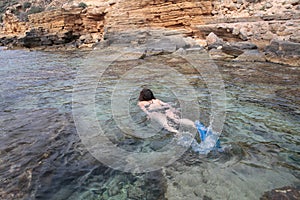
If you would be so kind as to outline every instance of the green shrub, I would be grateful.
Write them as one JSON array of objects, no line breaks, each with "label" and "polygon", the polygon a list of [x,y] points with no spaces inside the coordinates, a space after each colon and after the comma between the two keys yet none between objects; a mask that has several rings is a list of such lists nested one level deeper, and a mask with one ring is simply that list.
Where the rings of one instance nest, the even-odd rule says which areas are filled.
[{"label": "green shrub", "polygon": [[17,4],[19,2],[16,0],[0,0],[0,14],[4,13],[6,11],[7,7]]},{"label": "green shrub", "polygon": [[43,8],[39,6],[32,6],[28,12],[27,13],[28,15],[31,14],[39,13],[44,11],[44,8]]},{"label": "green shrub", "polygon": [[86,6],[88,5],[83,2],[81,2],[81,4],[80,2],[78,6],[84,9],[89,6]]},{"label": "green shrub", "polygon": [[16,9],[12,9],[11,11],[14,15],[18,16],[20,13],[20,11]]},{"label": "green shrub", "polygon": [[0,13],[4,13],[4,11],[6,10],[7,4],[6,6],[5,2],[0,1]]},{"label": "green shrub", "polygon": [[25,12],[20,12],[19,16],[18,17],[21,22],[27,22],[28,20],[28,14]]},{"label": "green shrub", "polygon": [[23,5],[23,9],[25,9],[30,8],[32,4],[30,3],[32,2],[24,2]]},{"label": "green shrub", "polygon": [[6,0],[7,3],[8,1],[10,6],[14,5],[18,3],[18,0],[10,0],[12,1]]},{"label": "green shrub", "polygon": [[47,8],[48,11],[53,10],[55,10],[57,8],[53,6]]}]

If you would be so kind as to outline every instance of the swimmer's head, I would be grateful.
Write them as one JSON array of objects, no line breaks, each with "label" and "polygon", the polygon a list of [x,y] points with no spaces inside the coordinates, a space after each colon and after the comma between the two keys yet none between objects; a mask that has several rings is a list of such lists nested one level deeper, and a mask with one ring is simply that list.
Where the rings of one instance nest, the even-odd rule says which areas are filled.
[{"label": "swimmer's head", "polygon": [[139,101],[149,101],[153,99],[156,99],[153,94],[151,90],[146,88],[145,88],[140,92]]}]

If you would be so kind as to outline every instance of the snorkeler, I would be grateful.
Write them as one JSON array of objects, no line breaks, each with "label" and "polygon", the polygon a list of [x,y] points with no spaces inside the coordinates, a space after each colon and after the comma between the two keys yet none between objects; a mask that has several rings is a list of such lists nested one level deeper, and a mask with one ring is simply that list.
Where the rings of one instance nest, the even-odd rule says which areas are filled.
[{"label": "snorkeler", "polygon": [[195,123],[188,119],[181,119],[177,110],[167,103],[155,98],[151,90],[144,88],[140,93],[138,105],[147,115],[151,119],[156,121],[168,131],[176,134],[176,137],[182,138],[182,134],[178,130],[179,125],[187,126],[197,130],[201,141],[201,145],[197,140],[198,139],[193,139],[191,146],[194,151],[199,153],[206,154],[215,149],[219,151],[223,151],[219,141],[218,135],[214,134],[211,130],[203,125],[200,121],[196,120]]},{"label": "snorkeler", "polygon": [[186,119],[180,119],[179,114],[178,116],[178,111],[170,105],[160,100],[155,98],[151,90],[149,89],[144,88],[140,93],[139,100],[138,104],[141,109],[147,114],[149,118],[155,120],[167,130],[174,133],[179,134],[178,130],[173,127],[177,127],[181,124],[189,126],[196,128],[194,123],[190,120]]}]

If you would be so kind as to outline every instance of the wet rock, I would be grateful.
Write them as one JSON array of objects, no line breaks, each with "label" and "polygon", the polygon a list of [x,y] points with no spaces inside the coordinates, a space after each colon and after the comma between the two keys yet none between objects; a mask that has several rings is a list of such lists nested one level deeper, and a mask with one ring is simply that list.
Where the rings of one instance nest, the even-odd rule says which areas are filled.
[{"label": "wet rock", "polygon": [[29,48],[34,48],[38,47],[45,46],[59,45],[66,44],[76,39],[76,37],[78,37],[73,35],[72,31],[66,31],[62,33],[55,35],[57,34],[47,34],[44,29],[31,29],[30,31],[26,32],[26,36],[21,38],[17,40],[17,46]]},{"label": "wet rock", "polygon": [[296,200],[300,199],[300,187],[293,187],[287,186],[282,188],[274,189],[268,192],[265,192],[261,198],[259,199],[262,200]]},{"label": "wet rock", "polygon": [[237,61],[250,62],[265,62],[266,60],[265,55],[257,50],[249,50],[245,51],[243,54],[239,55],[237,58],[233,59]]},{"label": "wet rock", "polygon": [[53,44],[53,39],[52,41],[50,37],[43,36],[42,38],[41,36],[41,45],[48,46],[54,45]]},{"label": "wet rock", "polygon": [[156,140],[158,141],[154,141],[150,143],[150,148],[154,150],[155,151],[159,150],[160,149],[164,146],[166,142],[164,141]]},{"label": "wet rock", "polygon": [[269,53],[275,54],[279,56],[300,56],[300,43],[298,43],[286,41],[273,40],[266,48],[266,52]]},{"label": "wet rock", "polygon": [[117,185],[113,185],[115,186],[110,186],[112,187],[108,188],[108,195],[111,196],[116,196],[119,192],[121,188],[121,187]]},{"label": "wet rock", "polygon": [[246,41],[247,39],[253,35],[253,33],[251,29],[245,28],[244,27],[240,29],[240,33],[239,36],[242,40]]},{"label": "wet rock", "polygon": [[[211,54],[215,56],[219,54],[223,58],[225,53],[226,54],[232,57],[237,57],[242,54],[244,53],[244,49],[253,49],[257,48],[254,44],[248,43],[241,43],[243,42],[238,43],[234,43],[230,44],[231,43],[225,43],[222,39],[218,37],[213,33],[212,33],[207,37],[207,41],[208,45],[207,47]],[[217,49],[212,51],[211,50],[213,49]],[[222,54],[219,53],[222,52]]]},{"label": "wet rock", "polygon": [[213,199],[205,195],[203,196],[203,200],[211,200]]},{"label": "wet rock", "polygon": [[300,35],[297,36],[296,34],[295,36],[291,36],[290,40],[291,42],[300,43]]},{"label": "wet rock", "polygon": [[236,57],[244,53],[245,52],[241,49],[237,47],[231,45],[225,44],[224,46],[223,44],[222,51],[223,52],[229,55]]},{"label": "wet rock", "polygon": [[176,44],[172,43],[170,38],[162,38],[162,39],[151,41],[147,45],[148,52],[152,52],[158,54],[165,52],[175,52],[176,50]]},{"label": "wet rock", "polygon": [[31,48],[41,46],[42,42],[41,44],[41,35],[43,32],[43,30],[41,29],[33,29],[28,32],[26,32],[26,36],[20,40],[21,45],[27,48]]},{"label": "wet rock", "polygon": [[129,186],[127,190],[128,194],[128,198],[131,199],[142,199],[144,194],[144,193],[141,188],[136,185],[129,185]]},{"label": "wet rock", "polygon": [[214,59],[218,59],[223,60],[230,59],[234,58],[234,57],[230,55],[225,53],[220,49],[211,49],[209,52],[210,57]]},{"label": "wet rock", "polygon": [[117,195],[107,198],[109,199],[107,200],[127,200],[127,196],[126,193],[122,193]]},{"label": "wet rock", "polygon": [[207,46],[208,51],[209,50],[214,49],[222,49],[225,44],[224,42],[217,42],[212,44],[211,44]]},{"label": "wet rock", "polygon": [[17,39],[17,37],[4,37],[0,39],[0,45],[3,46],[8,46],[9,44],[16,43]]},{"label": "wet rock", "polygon": [[192,41],[186,40],[181,36],[177,35],[179,36],[164,36],[157,40],[156,39],[152,40],[149,40],[147,44],[146,43],[147,54],[150,55],[154,55],[166,53],[173,53],[179,49],[181,48],[185,49],[191,47],[189,46],[194,45],[190,42]]},{"label": "wet rock", "polygon": [[83,43],[87,43],[85,44],[92,43],[93,42],[93,38],[91,34],[87,34],[85,35],[81,35],[79,38],[79,40]]},{"label": "wet rock", "polygon": [[116,32],[110,32],[105,35],[105,40],[100,43],[105,43],[109,46],[124,47],[132,49],[137,52],[141,52],[144,54],[142,57],[157,55],[174,53],[176,51],[181,48],[188,48],[196,44],[196,42],[190,38],[188,39],[179,33],[174,33],[174,31],[158,30],[154,30],[150,31],[138,31]]},{"label": "wet rock", "polygon": [[[185,43],[185,47],[191,47],[200,46],[198,45],[202,42],[201,41],[197,41],[190,37],[187,37],[183,38],[183,39]],[[205,43],[206,45],[206,42]]]},{"label": "wet rock", "polygon": [[216,43],[223,43],[223,39],[219,38],[215,33],[212,32],[210,33],[209,34],[206,38],[207,45],[212,45]]},{"label": "wet rock", "polygon": [[300,64],[300,43],[298,43],[287,41],[272,40],[270,44],[265,48],[266,56],[267,60],[271,62],[286,64],[293,66],[299,66]]},{"label": "wet rock", "polygon": [[259,48],[254,44],[249,42],[235,42],[237,43],[233,43],[232,46],[243,50],[250,50]]}]

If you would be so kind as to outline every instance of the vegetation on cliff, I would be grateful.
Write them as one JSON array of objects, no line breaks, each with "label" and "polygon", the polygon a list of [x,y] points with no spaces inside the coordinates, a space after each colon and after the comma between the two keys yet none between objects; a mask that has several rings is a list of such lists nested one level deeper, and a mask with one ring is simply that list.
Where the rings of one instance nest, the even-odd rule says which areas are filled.
[{"label": "vegetation on cliff", "polygon": [[4,1],[0,1],[0,23],[2,23],[3,19],[3,17],[2,16],[4,12],[5,12],[7,8],[12,6],[18,3],[18,1],[16,0],[2,0]]},{"label": "vegetation on cliff", "polygon": [[2,24],[3,20],[3,14],[7,12],[11,12],[13,14],[21,21],[28,21],[28,15],[41,12],[45,10],[45,8],[48,4],[52,2],[52,0],[44,0],[43,3],[35,2],[37,3],[33,3],[30,1],[14,0],[12,1],[6,0],[0,2],[0,21]]}]

